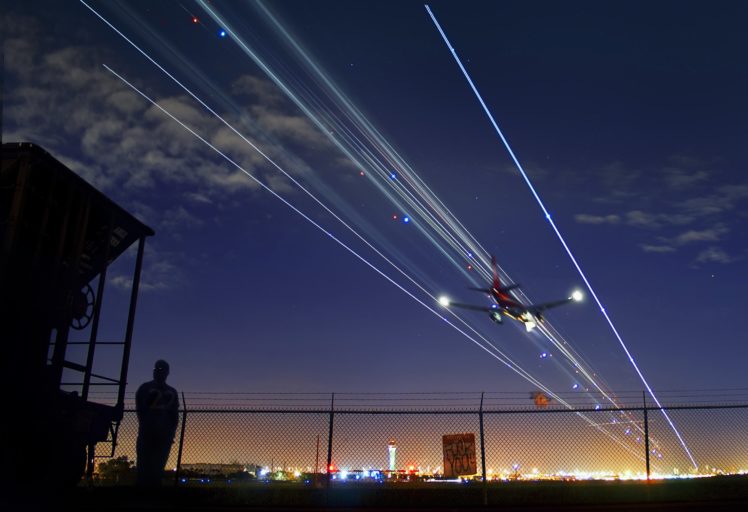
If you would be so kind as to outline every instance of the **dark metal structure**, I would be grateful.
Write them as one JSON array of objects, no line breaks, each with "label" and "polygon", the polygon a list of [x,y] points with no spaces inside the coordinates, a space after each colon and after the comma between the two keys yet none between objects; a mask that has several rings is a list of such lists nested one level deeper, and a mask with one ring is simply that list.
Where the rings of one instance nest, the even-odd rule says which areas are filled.
[{"label": "dark metal structure", "polygon": [[[30,143],[7,143],[2,145],[2,166],[0,172],[0,345],[3,377],[11,384],[6,390],[12,420],[2,422],[2,437],[9,448],[9,461],[3,469],[13,481],[31,472],[53,483],[71,483],[80,480],[87,459],[91,471],[96,443],[109,440],[114,450],[118,428],[123,412],[125,389],[145,240],[153,231],[38,146]],[[133,244],[137,244],[137,254],[132,276],[129,306],[123,340],[98,341],[99,328],[108,267]],[[121,349],[117,373],[111,376],[95,372],[95,356],[101,344]],[[115,405],[100,404],[89,399],[90,391],[99,386],[118,391]]]}]

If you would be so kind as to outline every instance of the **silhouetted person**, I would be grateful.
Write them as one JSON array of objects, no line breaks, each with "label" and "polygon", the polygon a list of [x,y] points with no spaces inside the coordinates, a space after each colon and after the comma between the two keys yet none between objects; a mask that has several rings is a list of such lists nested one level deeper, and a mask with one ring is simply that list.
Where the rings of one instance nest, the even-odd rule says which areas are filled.
[{"label": "silhouetted person", "polygon": [[177,391],[165,383],[169,372],[169,364],[163,360],[157,360],[154,366],[153,380],[142,384],[136,392],[136,408],[139,424],[137,443],[137,468],[138,484],[147,487],[156,487],[160,485],[163,477],[163,471],[168,458],[178,422],[178,411],[179,403]]}]

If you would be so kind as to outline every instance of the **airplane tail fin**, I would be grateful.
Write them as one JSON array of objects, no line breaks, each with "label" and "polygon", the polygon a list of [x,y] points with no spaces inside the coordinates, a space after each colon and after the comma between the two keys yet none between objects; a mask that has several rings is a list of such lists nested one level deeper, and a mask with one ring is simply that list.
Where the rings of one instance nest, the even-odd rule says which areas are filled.
[{"label": "airplane tail fin", "polygon": [[501,285],[497,269],[496,258],[492,255],[491,263],[492,265],[493,274],[492,287],[497,290],[501,290]]}]

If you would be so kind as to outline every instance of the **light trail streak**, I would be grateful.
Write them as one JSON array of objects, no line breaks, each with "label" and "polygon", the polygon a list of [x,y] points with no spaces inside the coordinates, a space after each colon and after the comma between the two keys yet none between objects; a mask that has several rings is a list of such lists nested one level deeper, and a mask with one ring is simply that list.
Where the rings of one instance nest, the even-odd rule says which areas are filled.
[{"label": "light trail streak", "polygon": [[[662,406],[639,368],[606,310],[580,266],[564,238],[560,232],[532,183],[491,113],[458,55],[429,6],[424,6],[467,81],[495,130],[496,131],[543,213],[576,269],[590,292],[611,329],[643,384],[656,404],[661,408]],[[660,410],[680,442],[691,462],[697,468],[697,463],[675,425],[664,409]]]},{"label": "light trail streak", "polygon": [[[188,88],[179,81],[148,54],[128,38],[112,24],[82,0],[81,1],[84,5],[153,64],[227,127],[298,187],[371,249],[433,300],[438,303],[438,299],[400,268],[341,218],[279,165],[256,145],[237,130]],[[542,386],[542,384],[534,378],[528,379],[531,375],[514,362],[494,345],[465,322],[453,310],[446,310],[476,334],[503,358],[502,362],[535,385]],[[193,134],[205,142],[231,163],[236,166],[234,161],[227,157],[168,112],[108,67],[104,66],[112,73],[143,97],[152,103]],[[242,171],[265,188],[261,182],[242,168],[237,166]],[[543,390],[549,391],[543,386]]]},{"label": "light trail streak", "polygon": [[[403,188],[399,180],[390,180],[389,176],[392,169],[397,168],[401,177],[407,179],[408,174],[404,171],[405,167],[412,172],[408,165],[399,166],[404,163],[399,157],[393,157],[394,151],[386,151],[389,146],[384,139],[355,107],[319,69],[272,16],[271,18],[289,43],[295,48],[314,71],[317,78],[328,87],[325,92],[341,101],[341,110],[348,119],[355,120],[363,138],[376,148],[375,152],[382,156],[384,162],[379,161],[373,152],[367,150],[367,158],[363,158],[383,180],[372,180],[373,184],[401,210],[412,210],[427,219],[430,227],[436,231],[463,257],[467,251],[463,246],[455,245],[455,240],[448,231],[435,222],[428,207],[420,203],[408,190]],[[314,112],[270,67],[246,42],[236,31],[228,20],[219,15],[212,7],[202,0],[196,0],[217,24],[224,27],[245,54],[253,60],[266,74],[345,155],[358,165],[365,167],[360,158],[355,156],[352,151],[331,134],[328,125],[319,118],[320,114]],[[417,222],[416,227],[447,259],[457,266],[462,267],[426,230],[422,222]],[[342,125],[336,125],[335,133],[351,133]],[[394,197],[382,183],[400,193],[400,197]],[[362,141],[353,135],[355,146],[365,147]],[[327,119],[338,119],[332,115],[327,115]],[[404,207],[401,200],[410,206]]]},{"label": "light trail streak", "polygon": [[[241,166],[179,119],[104,63],[104,68],[146,100],[177,123],[183,128],[231,164],[322,232],[400,290],[465,337],[500,362],[532,384],[538,387],[569,409],[573,407],[505,355],[491,343],[476,332],[487,344],[499,354],[493,352],[409,291],[330,232]],[[641,459],[641,455],[611,433],[599,426],[582,412],[575,412],[579,417],[631,453]],[[451,314],[472,330],[475,331],[454,313],[449,310]],[[437,299],[424,290],[435,303]],[[269,158],[262,153],[262,157]]]},{"label": "light trail streak", "polygon": [[[228,32],[249,55],[274,81],[305,113],[318,127],[321,131],[329,136],[326,124],[322,121],[298,98],[292,92],[270,69],[264,62],[260,60],[234,31],[230,24],[210,11],[211,16],[221,25],[225,25]],[[199,98],[118,29],[110,22],[83,0],[80,2],[85,6],[140,53],[210,112],[219,119],[236,134],[244,140],[249,143],[245,138]],[[405,207],[387,193],[386,189],[382,188],[380,182],[375,182],[376,186],[395,203],[400,210],[410,209],[423,218],[430,216],[430,212],[412,196],[405,199],[409,206]],[[354,136],[352,143],[360,146],[366,153],[363,159],[383,177],[388,176],[390,171],[387,166],[378,161],[374,155]],[[419,228],[434,246],[446,257],[455,263],[453,259],[436,240],[431,233],[425,232],[424,227],[419,224]],[[364,168],[363,163],[346,148],[333,138],[330,139],[353,161]],[[456,241],[447,230],[438,225],[432,225],[433,229],[443,238],[451,238]],[[287,178],[308,193],[294,178],[281,170]],[[398,183],[387,179],[383,181],[403,191]],[[344,125],[336,126],[338,133],[345,131],[350,133]],[[460,247],[457,251],[464,253],[464,249]]]},{"label": "light trail streak", "polygon": [[[386,184],[394,188],[414,212],[423,218],[428,218],[432,220],[431,226],[440,238],[444,239],[464,258],[466,254],[472,252],[476,257],[474,261],[482,263],[487,268],[475,267],[486,277],[490,276],[487,258],[480,254],[476,247],[487,253],[446,208],[441,209],[442,203],[409,166],[355,108],[351,105],[359,119],[374,132],[364,134],[365,138],[372,144],[378,147],[387,146],[386,163],[379,161],[376,155],[346,126],[341,123],[334,125],[337,135],[344,135],[353,152],[342,146],[337,141],[331,138],[341,150],[355,162],[360,164],[359,157],[369,164],[368,169],[374,169]],[[190,90],[101,15],[88,5],[85,1],[81,0],[84,5],[194,99],[270,163],[388,263],[426,294],[436,301],[435,297],[383,254],[277,164]],[[573,408],[568,403],[554,393],[500,350],[492,343],[452,311],[447,311],[500,355],[491,354],[526,380],[545,392],[567,408]],[[304,110],[305,106],[300,98],[293,97],[294,101],[326,135],[330,137],[327,127],[336,116],[328,111],[316,114],[327,118],[327,124],[315,116],[310,109]],[[416,181],[422,183],[421,192],[412,193],[402,183],[410,183],[408,176],[414,176]],[[237,40],[238,36],[226,21],[219,18],[218,23],[226,26],[233,39]],[[430,233],[425,233],[434,246],[449,257]],[[392,168],[398,169],[401,180],[390,180],[389,176]],[[543,334],[560,347],[560,342],[547,333]],[[581,367],[576,359],[570,358],[575,367]],[[440,218],[450,227],[445,228],[439,223]],[[427,195],[422,203],[417,194]],[[594,379],[590,378],[592,385],[600,389]],[[278,77],[276,83],[283,89],[282,83]],[[624,446],[608,432],[604,433]],[[449,228],[457,232],[457,236],[450,233]],[[379,187],[390,198],[386,189]],[[358,150],[358,158],[352,153]],[[465,235],[469,236],[469,240],[464,241]],[[580,414],[588,422],[592,421]],[[434,210],[436,217],[429,211]],[[245,51],[252,52],[246,46]],[[240,46],[244,42],[239,40]],[[269,66],[266,73],[270,73]],[[485,350],[489,350],[477,343]],[[289,89],[287,94],[292,94]]]},{"label": "light trail streak", "polygon": [[[342,109],[347,117],[361,124],[364,137],[380,148],[390,167],[395,167],[407,171],[402,173],[405,178],[412,178],[420,190],[416,190],[425,198],[426,203],[432,204],[437,203],[438,207],[431,206],[438,216],[463,239],[462,244],[455,248],[463,257],[470,253],[475,255],[483,266],[474,266],[478,273],[488,280],[491,275],[488,253],[430,189],[420,177],[366,118],[303,49],[264,5],[260,0],[257,4],[288,44],[293,47],[316,78],[327,86],[326,90],[328,97],[332,95],[343,105]],[[209,8],[208,13],[217,22],[223,24],[228,22]],[[499,268],[506,282],[514,282],[503,269]],[[526,295],[520,291],[527,303],[533,303]],[[561,342],[550,338],[554,344],[561,346]],[[200,0],[201,5],[207,9],[204,1]],[[573,362],[578,365],[578,360]],[[545,333],[547,337],[552,335]]]},{"label": "light trail streak", "polygon": [[[349,119],[354,119],[364,127],[360,129],[366,139],[379,148],[385,148],[381,151],[387,159],[390,168],[395,167],[408,172],[401,172],[401,176],[406,180],[412,175],[414,182],[423,184],[424,191],[420,193],[426,196],[426,203],[436,201],[444,210],[431,206],[437,214],[444,213],[438,216],[456,231],[463,231],[476,245],[471,247],[470,242],[459,244],[455,247],[458,252],[463,255],[470,252],[479,254],[475,247],[480,245],[475,240],[446,208],[407,163],[396,152],[386,140],[332,82],[295,41],[285,29],[259,1],[258,3],[263,12],[271,21],[275,27],[284,37],[287,42],[294,48],[314,74],[321,82],[327,85],[328,97],[331,93],[343,105],[342,109]],[[229,25],[228,21],[201,2],[208,13],[216,22],[222,25]],[[491,274],[488,268],[488,257],[483,257],[481,261],[485,266],[476,268],[487,280]],[[569,355],[560,342],[552,338],[550,334],[545,332],[545,336],[564,353]],[[429,213],[427,208],[409,203],[417,208],[421,216]],[[256,61],[257,56],[247,48],[248,55]],[[243,41],[237,34],[233,34],[233,38],[238,38],[240,45],[244,45]],[[578,360],[572,358],[572,363],[577,367],[581,366]],[[386,168],[380,171],[385,179],[388,172]],[[602,389],[591,377],[589,378],[595,387]],[[277,82],[280,78],[273,75],[271,79]],[[440,234],[445,232],[438,227],[434,227]],[[456,237],[450,236],[451,240],[457,242]],[[399,180],[394,186],[400,186]],[[584,373],[589,376],[589,371]],[[616,401],[610,400],[615,405]],[[447,235],[451,235],[447,229]],[[472,251],[467,250],[472,247]]]},{"label": "light trail streak", "polygon": [[[104,65],[106,69],[129,87],[165,114],[239,170],[250,178],[267,191],[328,236],[398,288],[431,312],[446,322],[452,327],[486,351],[498,360],[533,384],[545,387],[538,381],[489,342],[483,339],[506,360],[487,349],[473,338],[399,284],[331,233],[261,181],[176,117],[108,66]],[[420,288],[436,302],[437,298]],[[269,160],[265,153],[259,152],[263,157]],[[458,318],[454,313],[448,310],[452,314]],[[407,278],[408,276],[400,270]],[[418,283],[413,283],[420,287]]]}]

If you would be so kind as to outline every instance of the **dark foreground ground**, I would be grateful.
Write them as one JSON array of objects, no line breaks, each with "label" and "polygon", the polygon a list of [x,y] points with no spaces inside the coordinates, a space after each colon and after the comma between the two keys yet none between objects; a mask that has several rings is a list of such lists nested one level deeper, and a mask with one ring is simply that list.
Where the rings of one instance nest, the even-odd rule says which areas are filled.
[{"label": "dark foreground ground", "polygon": [[323,489],[303,488],[293,484],[247,484],[239,486],[166,488],[148,492],[132,487],[81,487],[59,496],[30,495],[12,508],[19,510],[66,510],[89,511],[182,510],[193,512],[224,511],[304,510],[310,512],[324,510],[346,511],[364,509],[374,511],[455,510],[549,511],[554,510],[611,511],[640,510],[725,510],[748,511],[748,476],[732,476],[693,480],[638,482],[527,482],[493,483],[488,486],[486,496],[489,504],[485,505],[482,484],[455,485],[403,484],[375,485],[340,485],[327,492]]}]

